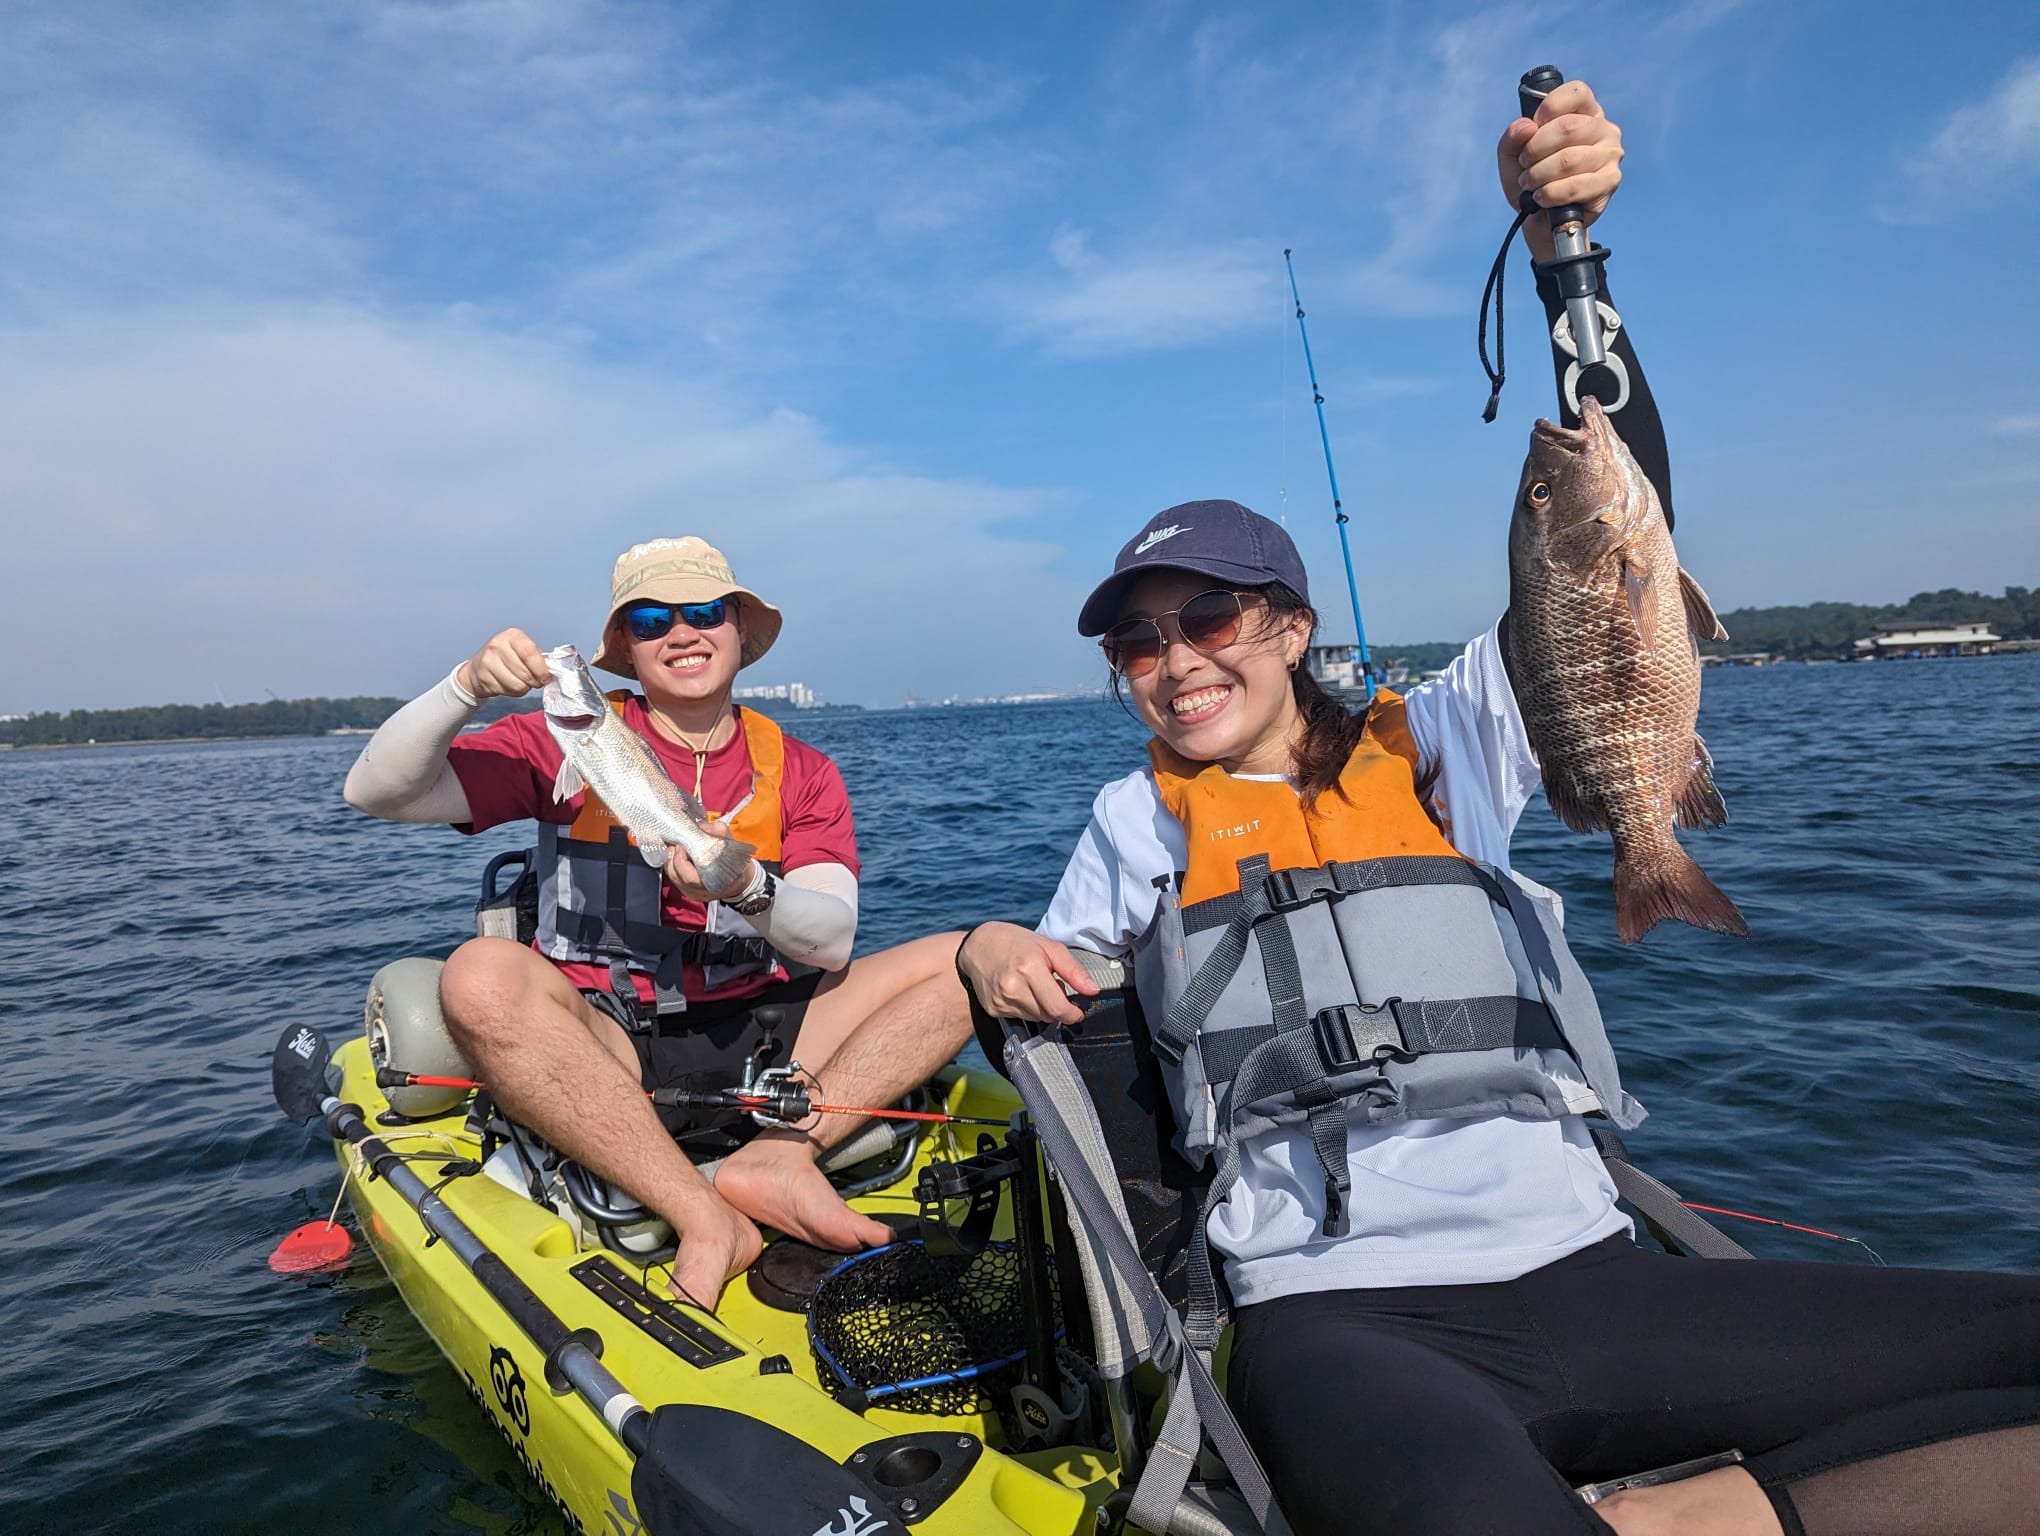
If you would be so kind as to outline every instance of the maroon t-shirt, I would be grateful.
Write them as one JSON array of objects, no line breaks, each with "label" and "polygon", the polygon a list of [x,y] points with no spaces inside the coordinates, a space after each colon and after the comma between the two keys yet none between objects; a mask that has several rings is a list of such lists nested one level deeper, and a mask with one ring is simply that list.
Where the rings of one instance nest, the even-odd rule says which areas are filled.
[{"label": "maroon t-shirt", "polygon": [[[524,818],[566,826],[577,817],[586,792],[555,803],[552,788],[563,757],[539,711],[509,715],[478,731],[456,737],[448,756],[468,798],[472,820],[457,829],[471,834]],[[859,868],[849,796],[836,765],[825,755],[786,733],[782,786],[782,873],[817,863],[839,863],[856,875]],[[732,739],[707,755],[700,796],[710,811],[727,814],[752,792],[752,770],[742,712]],[[634,695],[625,705],[624,722],[648,743],[673,781],[692,792],[696,779],[696,755],[652,729],[643,697]],[[686,996],[696,1002],[748,995],[785,976],[783,969],[755,974],[708,992],[699,966],[688,965],[683,983]],[[683,932],[706,928],[707,908],[664,883],[663,922]],[[575,987],[607,990],[610,981],[604,968],[573,962],[557,962]],[[642,1000],[654,998],[650,977],[635,977]]]}]

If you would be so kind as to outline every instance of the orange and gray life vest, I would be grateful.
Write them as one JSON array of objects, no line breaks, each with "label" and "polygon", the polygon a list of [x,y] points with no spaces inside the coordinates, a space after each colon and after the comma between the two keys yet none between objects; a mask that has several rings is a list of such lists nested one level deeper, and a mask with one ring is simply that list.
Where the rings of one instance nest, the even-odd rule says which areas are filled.
[{"label": "orange and gray life vest", "polygon": [[[628,832],[590,786],[571,825],[541,824],[538,852],[539,904],[536,947],[553,960],[612,966],[652,978],[658,1013],[684,1010],[683,971],[689,963],[703,968],[705,988],[715,992],[737,979],[774,969],[781,958],[743,916],[719,901],[708,904],[706,930],[685,933],[664,922],[663,872],[646,863]],[[735,838],[753,845],[759,863],[776,874],[782,854],[784,743],[779,726],[767,716],[745,708],[740,712],[753,775],[751,793],[723,817]],[[620,689],[607,695],[620,717],[632,694]]]},{"label": "orange and gray life vest", "polygon": [[[1159,798],[1184,827],[1188,859],[1177,890],[1162,890],[1155,921],[1134,948],[1135,982],[1174,1112],[1179,1149],[1198,1167],[1217,1160],[1206,1216],[1237,1177],[1239,1143],[1278,1126],[1307,1126],[1325,1176],[1325,1237],[1348,1231],[1347,1126],[1508,1114],[1547,1119],[1599,1111],[1624,1129],[1641,1121],[1642,1109],[1623,1092],[1593,993],[1566,945],[1549,898],[1534,893],[1497,868],[1462,857],[1429,818],[1414,786],[1417,755],[1399,697],[1383,690],[1338,783],[1307,811],[1289,783],[1248,780],[1181,758],[1157,740],[1149,748]],[[1193,1252],[1192,1287],[1209,1264]]]}]

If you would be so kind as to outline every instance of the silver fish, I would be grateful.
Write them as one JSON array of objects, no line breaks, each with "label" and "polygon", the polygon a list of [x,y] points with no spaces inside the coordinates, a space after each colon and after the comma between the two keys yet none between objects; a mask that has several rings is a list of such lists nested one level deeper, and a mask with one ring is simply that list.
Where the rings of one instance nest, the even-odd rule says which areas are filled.
[{"label": "silver fish", "polygon": [[647,864],[662,868],[675,848],[687,854],[709,890],[727,889],[741,877],[755,850],[751,845],[705,832],[712,818],[699,799],[672,782],[648,744],[624,724],[575,647],[565,644],[548,652],[545,659],[552,676],[543,691],[543,709],[550,732],[564,759],[554,785],[554,801],[564,801],[589,786],[631,834]]},{"label": "silver fish", "polygon": [[1516,692],[1552,810],[1575,831],[1608,830],[1615,845],[1614,893],[1619,937],[1632,943],[1664,917],[1739,936],[1749,933],[1745,919],[1678,843],[1672,828],[1719,826],[1727,820],[1706,747],[1696,732],[1702,673],[1695,638],[1727,638],[1704,591],[1681,567],[1656,493],[1595,399],[1587,398],[1579,430],[1537,422],[1521,478],[1510,533],[1509,657]]}]

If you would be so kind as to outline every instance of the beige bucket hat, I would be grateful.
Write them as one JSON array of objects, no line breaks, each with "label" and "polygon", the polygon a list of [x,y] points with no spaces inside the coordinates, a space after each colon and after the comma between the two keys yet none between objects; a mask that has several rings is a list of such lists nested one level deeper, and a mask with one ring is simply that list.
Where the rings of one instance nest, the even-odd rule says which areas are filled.
[{"label": "beige bucket hat", "polygon": [[639,602],[702,603],[733,595],[742,598],[740,621],[743,637],[740,666],[749,666],[761,658],[778,638],[783,622],[780,610],[737,582],[724,554],[697,536],[655,539],[632,546],[616,559],[612,579],[612,595],[600,647],[591,664],[628,679],[637,677],[626,647],[616,644],[614,621],[620,609]]}]

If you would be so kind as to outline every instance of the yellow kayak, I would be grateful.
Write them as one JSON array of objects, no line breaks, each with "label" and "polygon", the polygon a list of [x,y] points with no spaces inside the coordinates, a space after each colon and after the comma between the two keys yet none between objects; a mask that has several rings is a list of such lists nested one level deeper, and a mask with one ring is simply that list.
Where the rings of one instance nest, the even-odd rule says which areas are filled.
[{"label": "yellow kayak", "polygon": [[[359,1225],[401,1294],[543,1493],[581,1531],[601,1536],[709,1529],[810,1536],[803,1512],[823,1511],[812,1536],[877,1536],[910,1527],[931,1536],[1090,1532],[1118,1480],[1111,1451],[1077,1446],[1009,1454],[996,1412],[911,1413],[873,1403],[857,1413],[822,1387],[804,1312],[770,1304],[771,1284],[731,1283],[714,1317],[670,1299],[664,1264],[645,1268],[628,1253],[590,1244],[563,1215],[476,1171],[484,1151],[460,1104],[438,1118],[409,1120],[391,1113],[365,1039],[350,1040],[331,1055],[290,1031],[278,1048],[278,1099],[296,1119],[325,1118]],[[875,1216],[916,1217],[916,1180],[932,1161],[958,1162],[981,1148],[974,1128],[932,1124],[905,1167],[852,1202]],[[951,1067],[932,1088],[940,1111],[1003,1120],[1021,1107],[1011,1086],[994,1075]],[[640,1510],[647,1456],[676,1496]],[[1002,1200],[990,1236],[1012,1235],[1011,1199]],[[776,1240],[760,1266],[771,1271]]]}]

